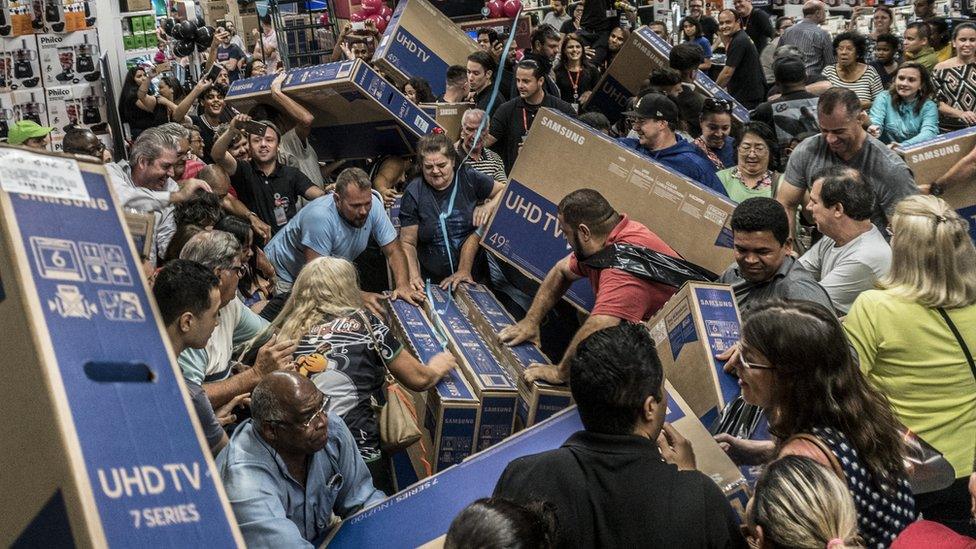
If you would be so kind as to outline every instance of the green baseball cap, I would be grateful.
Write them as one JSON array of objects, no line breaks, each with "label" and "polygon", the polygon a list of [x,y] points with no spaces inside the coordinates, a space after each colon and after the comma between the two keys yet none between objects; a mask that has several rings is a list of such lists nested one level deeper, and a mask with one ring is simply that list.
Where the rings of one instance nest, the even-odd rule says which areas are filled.
[{"label": "green baseball cap", "polygon": [[53,129],[52,127],[44,127],[31,120],[22,120],[17,122],[9,128],[7,142],[12,145],[20,145],[29,139],[43,137],[47,136]]}]

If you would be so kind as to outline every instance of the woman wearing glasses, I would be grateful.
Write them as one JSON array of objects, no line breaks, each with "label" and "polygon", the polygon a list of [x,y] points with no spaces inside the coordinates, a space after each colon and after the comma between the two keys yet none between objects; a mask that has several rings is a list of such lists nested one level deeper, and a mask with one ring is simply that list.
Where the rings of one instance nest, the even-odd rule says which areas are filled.
[{"label": "woman wearing glasses", "polygon": [[453,356],[445,351],[436,355],[425,366],[403,348],[384,323],[364,307],[355,268],[348,260],[332,257],[319,257],[304,266],[292,287],[291,294],[276,319],[252,341],[260,341],[276,331],[279,339],[298,340],[295,358],[301,372],[308,376],[329,400],[328,410],[340,416],[355,438],[361,455],[369,468],[375,486],[388,494],[392,493],[392,481],[387,456],[381,452],[378,420],[370,399],[380,392],[388,373],[410,390],[419,391],[427,390],[457,365]]},{"label": "woman wearing glasses", "polygon": [[915,504],[903,464],[903,446],[898,424],[885,397],[870,385],[857,369],[842,327],[833,312],[813,302],[774,300],[757,305],[743,321],[739,355],[730,361],[737,374],[745,402],[765,408],[769,417],[770,431],[779,441],[775,447],[771,444],[764,446],[724,435],[717,437],[736,462],[757,464],[782,455],[801,455],[809,457],[830,468],[847,483],[857,510],[860,533],[867,547],[885,547],[916,518]]},{"label": "woman wearing glasses", "polygon": [[734,149],[737,156],[736,165],[718,172],[717,176],[724,186],[730,198],[738,203],[752,197],[773,197],[781,175],[776,171],[778,155],[778,146],[774,133],[764,122],[750,122],[744,126],[740,137],[736,140]]},{"label": "woman wearing glasses", "polygon": [[887,395],[898,418],[905,426],[942,453],[955,469],[956,482],[944,490],[918,495],[918,508],[927,519],[939,522],[969,536],[976,534],[970,520],[970,500],[967,493],[967,481],[973,471],[973,452],[976,429],[976,370],[971,357],[976,351],[976,251],[969,235],[969,224],[944,201],[934,196],[917,195],[905,199],[897,205],[892,221],[891,266],[888,275],[878,281],[879,289],[860,293],[845,319],[845,329],[860,359],[860,369],[869,382]]}]

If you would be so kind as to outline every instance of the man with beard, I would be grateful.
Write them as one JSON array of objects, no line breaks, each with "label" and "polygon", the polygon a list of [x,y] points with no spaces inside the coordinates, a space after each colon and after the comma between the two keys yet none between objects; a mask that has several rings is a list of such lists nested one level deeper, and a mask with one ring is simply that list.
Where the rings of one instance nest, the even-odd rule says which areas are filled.
[{"label": "man with beard", "polygon": [[[215,162],[229,175],[240,200],[263,222],[269,225],[273,235],[296,215],[296,207],[299,196],[312,200],[324,195],[324,191],[312,183],[310,179],[297,168],[280,164],[278,160],[280,133],[277,127],[269,121],[260,121],[264,131],[259,134],[248,132],[247,136],[251,158],[250,162],[240,162],[227,151],[237,133],[252,119],[246,115],[238,115],[231,121],[228,131],[221,135],[214,144],[211,154]],[[251,124],[252,131],[258,129]]]},{"label": "man with beard", "polygon": [[562,383],[568,381],[570,357],[574,356],[578,344],[596,331],[626,322],[640,322],[648,320],[675,292],[677,288],[658,282],[653,282],[615,268],[598,269],[585,264],[586,259],[614,244],[628,244],[677,258],[677,253],[647,227],[617,212],[599,192],[591,189],[581,189],[566,195],[558,205],[558,225],[573,251],[550,270],[535,296],[525,317],[517,323],[502,330],[498,337],[511,346],[530,340],[539,344],[539,323],[575,281],[587,276],[597,298],[587,319],[576,333],[565,352],[563,359],[556,365],[533,364],[523,375],[527,381],[539,379],[553,383]]},{"label": "man with beard", "polygon": [[[304,264],[320,256],[334,256],[353,261],[365,250],[370,237],[374,238],[387,260],[394,275],[396,287],[395,294],[413,304],[422,303],[423,293],[410,287],[406,258],[395,230],[378,194],[373,193],[368,175],[360,168],[348,168],[338,175],[334,194],[309,202],[271,241],[264,250],[278,276],[277,289],[281,292],[288,291]],[[363,292],[363,297],[370,310],[383,314],[379,294]]]}]

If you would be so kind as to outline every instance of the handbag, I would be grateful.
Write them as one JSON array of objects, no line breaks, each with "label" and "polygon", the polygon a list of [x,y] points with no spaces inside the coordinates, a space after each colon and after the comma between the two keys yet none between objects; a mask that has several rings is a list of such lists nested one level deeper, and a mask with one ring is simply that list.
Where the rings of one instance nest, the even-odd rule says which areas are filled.
[{"label": "handbag", "polygon": [[[418,414],[412,398],[399,384],[387,368],[385,383],[385,391],[386,401],[379,410],[378,420],[381,448],[388,453],[394,453],[404,449],[418,442],[422,435],[419,425]],[[374,349],[382,360],[381,348],[372,329],[372,325],[362,311],[357,312],[369,333]]]}]

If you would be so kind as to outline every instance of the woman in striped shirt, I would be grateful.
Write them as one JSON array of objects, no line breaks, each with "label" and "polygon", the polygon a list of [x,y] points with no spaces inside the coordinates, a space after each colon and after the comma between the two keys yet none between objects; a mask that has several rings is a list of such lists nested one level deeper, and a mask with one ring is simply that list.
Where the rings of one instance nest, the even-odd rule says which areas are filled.
[{"label": "woman in striped shirt", "polygon": [[866,40],[864,36],[853,32],[845,32],[840,34],[834,39],[832,44],[835,51],[836,64],[827,66],[823,69],[823,76],[834,86],[850,89],[856,93],[861,102],[863,108],[870,108],[876,96],[882,92],[883,88],[880,76],[875,69],[863,62],[866,52]]}]

